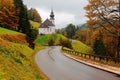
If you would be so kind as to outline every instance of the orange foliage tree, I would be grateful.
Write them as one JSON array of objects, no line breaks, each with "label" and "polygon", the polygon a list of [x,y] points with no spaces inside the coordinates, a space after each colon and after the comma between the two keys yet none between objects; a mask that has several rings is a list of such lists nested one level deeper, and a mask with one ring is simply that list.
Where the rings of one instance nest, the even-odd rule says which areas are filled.
[{"label": "orange foliage tree", "polygon": [[116,53],[115,57],[116,55],[119,59],[120,55],[120,23],[119,25],[120,21],[120,13],[119,15],[120,11],[120,7],[119,2],[120,4],[119,0],[88,0],[89,4],[85,7],[86,12],[86,16],[90,19],[86,22],[91,26],[92,26],[93,29],[95,27],[93,26],[101,27],[111,34],[113,40],[115,41],[113,41],[115,48],[115,53]]},{"label": "orange foliage tree", "polygon": [[14,26],[18,26],[18,17],[16,16],[15,7],[13,0],[0,0],[0,25],[5,27],[12,28],[12,29],[16,27]]}]

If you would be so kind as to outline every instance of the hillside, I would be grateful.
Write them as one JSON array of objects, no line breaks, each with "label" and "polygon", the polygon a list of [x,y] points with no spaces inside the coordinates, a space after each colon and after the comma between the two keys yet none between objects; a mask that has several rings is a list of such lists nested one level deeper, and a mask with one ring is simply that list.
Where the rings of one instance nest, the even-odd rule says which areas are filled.
[{"label": "hillside", "polygon": [[[92,48],[79,41],[72,41],[72,46],[75,51],[78,51],[84,53],[91,54],[92,52]],[[49,34],[45,35],[43,35],[38,37],[35,42],[38,44],[43,45],[48,45],[48,40],[51,35]],[[56,46],[58,43],[59,45],[59,41],[61,37],[63,38],[67,38],[61,34],[54,34],[55,39],[54,37],[55,41]]]},{"label": "hillside", "polygon": [[[44,45],[48,45],[48,39],[53,35],[50,34],[46,34],[48,35],[43,35],[38,37],[35,42],[38,44]],[[56,46],[58,43],[59,45],[59,40],[62,36],[62,38],[66,38],[66,37],[60,34],[53,34],[55,41]]]},{"label": "hillside", "polygon": [[13,31],[3,28],[0,27],[0,35],[3,34],[20,34],[20,33]]},{"label": "hillside", "polygon": [[35,51],[28,47],[28,44],[25,39],[25,35],[14,31],[9,30],[2,28],[0,28],[0,80],[32,80],[30,79],[35,80],[46,80],[42,74],[39,70],[34,60]]},{"label": "hillside", "polygon": [[33,28],[38,30],[38,29],[40,25],[40,23],[32,21],[33,20],[30,20],[30,24],[31,24]]},{"label": "hillside", "polygon": [[81,53],[91,54],[93,52],[92,48],[83,43],[79,41],[75,41],[73,42],[72,43],[73,49],[76,51],[83,52]]}]

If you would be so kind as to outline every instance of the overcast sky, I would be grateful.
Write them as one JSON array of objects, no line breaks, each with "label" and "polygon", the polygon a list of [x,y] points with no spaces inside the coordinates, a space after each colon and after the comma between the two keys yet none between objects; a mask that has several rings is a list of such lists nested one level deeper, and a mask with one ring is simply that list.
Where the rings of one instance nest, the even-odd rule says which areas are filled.
[{"label": "overcast sky", "polygon": [[42,21],[44,21],[47,17],[48,19],[51,11],[51,9],[52,7],[55,15],[55,22],[56,28],[62,28],[67,26],[65,25],[69,25],[67,24],[72,23],[76,25],[77,24],[81,24],[86,22],[87,18],[85,16],[85,10],[82,8],[88,4],[87,0],[23,0],[25,5],[27,5],[28,8],[33,8],[37,9],[37,10],[40,14],[42,18]]}]

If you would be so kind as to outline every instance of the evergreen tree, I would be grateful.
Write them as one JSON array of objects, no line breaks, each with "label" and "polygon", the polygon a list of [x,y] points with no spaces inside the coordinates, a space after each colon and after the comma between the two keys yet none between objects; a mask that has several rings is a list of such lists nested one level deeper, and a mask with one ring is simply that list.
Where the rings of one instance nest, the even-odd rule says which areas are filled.
[{"label": "evergreen tree", "polygon": [[96,55],[106,56],[106,50],[104,45],[102,39],[96,39],[94,43],[93,49]]},{"label": "evergreen tree", "polygon": [[16,7],[16,11],[17,9],[19,11],[17,15],[19,16],[19,23],[18,21],[19,25],[19,31],[23,32],[21,33],[29,34],[30,28],[30,24],[28,18],[27,11],[27,7],[24,5],[22,0],[14,0],[14,3]]},{"label": "evergreen tree", "polygon": [[72,39],[72,38],[75,34],[76,29],[75,26],[76,25],[70,24],[65,28],[66,34],[67,32],[67,37]]},{"label": "evergreen tree", "polygon": [[26,6],[24,5],[22,0],[14,0],[14,3],[16,7],[16,10],[19,11],[18,14],[15,14],[19,16],[19,29],[17,30],[21,31],[21,32],[26,34],[26,36],[27,42],[28,42],[30,47],[33,48],[34,48],[34,43],[33,42],[36,38],[38,33],[37,32],[36,30],[32,29],[31,28],[28,17],[27,11],[28,11]]}]

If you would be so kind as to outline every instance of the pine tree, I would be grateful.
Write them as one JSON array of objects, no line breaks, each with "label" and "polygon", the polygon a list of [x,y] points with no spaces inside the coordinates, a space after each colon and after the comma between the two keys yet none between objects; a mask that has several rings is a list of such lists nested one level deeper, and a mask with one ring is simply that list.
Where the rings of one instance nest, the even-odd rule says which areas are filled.
[{"label": "pine tree", "polygon": [[94,43],[93,49],[96,55],[106,56],[106,50],[104,45],[102,39],[96,39]]},{"label": "pine tree", "polygon": [[30,25],[28,18],[27,11],[27,7],[24,5],[22,0],[14,0],[14,5],[15,3],[16,9],[20,12],[17,14],[19,17],[19,31],[23,32],[21,33],[29,34],[30,28],[31,28]]},{"label": "pine tree", "polygon": [[34,45],[33,41],[35,40],[37,36],[37,31],[33,29],[32,30],[29,22],[28,15],[27,11],[28,11],[26,6],[24,5],[22,0],[14,0],[14,4],[16,5],[16,10],[19,11],[18,14],[15,14],[19,16],[19,29],[17,30],[21,31],[21,32],[26,34],[26,39],[29,44],[30,47],[33,48],[34,48],[35,43]]},{"label": "pine tree", "polygon": [[65,28],[66,34],[67,32],[67,37],[72,39],[72,38],[75,34],[76,29],[75,26],[76,25],[70,24]]}]

